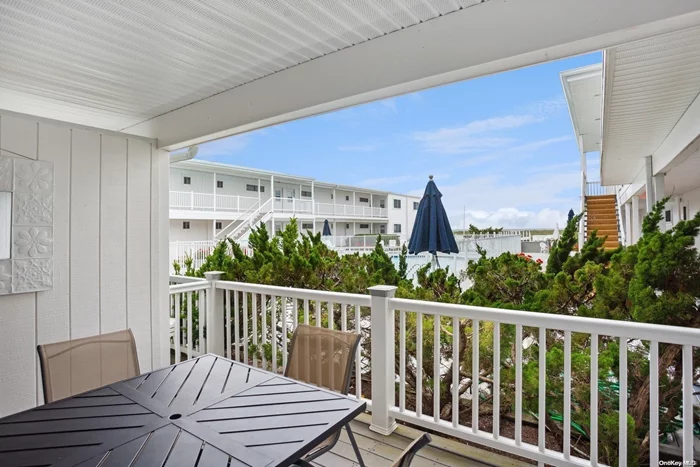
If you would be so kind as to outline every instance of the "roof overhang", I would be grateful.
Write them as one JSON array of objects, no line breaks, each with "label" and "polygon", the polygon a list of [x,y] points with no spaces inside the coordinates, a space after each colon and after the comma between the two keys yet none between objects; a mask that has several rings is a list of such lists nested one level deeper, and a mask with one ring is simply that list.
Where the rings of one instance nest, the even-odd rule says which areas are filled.
[{"label": "roof overhang", "polygon": [[601,147],[602,86],[602,64],[597,64],[566,71],[560,74],[562,84],[569,109],[570,115],[580,152],[584,153],[600,151]]},{"label": "roof overhang", "polygon": [[333,0],[303,0],[277,7],[270,2],[171,2],[162,8],[139,0],[90,2],[13,2],[0,4],[0,108],[159,139],[159,147],[171,150],[299,118],[448,83],[579,54],[700,24],[700,3],[696,0],[661,2],[657,0],[590,0],[586,1],[536,0],[525,2],[462,0],[394,1],[379,3],[362,0],[347,5]]},{"label": "roof overhang", "polygon": [[645,158],[651,155],[653,174],[666,173],[697,152],[700,141],[700,97],[700,26],[682,30],[605,50],[604,62],[603,132],[601,158],[601,180],[604,185],[638,184],[645,179]]}]

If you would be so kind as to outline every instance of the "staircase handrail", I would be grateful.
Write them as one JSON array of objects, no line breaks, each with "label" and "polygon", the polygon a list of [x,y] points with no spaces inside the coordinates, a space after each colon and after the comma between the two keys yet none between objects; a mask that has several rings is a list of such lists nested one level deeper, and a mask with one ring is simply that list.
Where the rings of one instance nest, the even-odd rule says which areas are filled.
[{"label": "staircase handrail", "polygon": [[616,185],[614,188],[615,191],[616,201],[618,212],[618,218],[617,222],[619,239],[621,245],[627,245],[626,239],[626,235],[625,230],[622,224],[623,219],[622,214],[622,205],[620,195],[623,185]]},{"label": "staircase handrail", "polygon": [[215,233],[214,238],[216,239],[223,236],[224,238],[230,236],[226,232],[229,228],[241,219],[250,217],[248,214],[260,208],[260,201],[257,201],[254,203],[236,219],[233,220],[217,233]]},{"label": "staircase handrail", "polygon": [[245,228],[252,228],[256,217],[265,209],[268,209],[265,215],[271,212],[272,203],[274,198],[271,197],[261,205],[253,212],[243,221],[235,228],[226,235],[227,238],[232,238],[242,230]]}]

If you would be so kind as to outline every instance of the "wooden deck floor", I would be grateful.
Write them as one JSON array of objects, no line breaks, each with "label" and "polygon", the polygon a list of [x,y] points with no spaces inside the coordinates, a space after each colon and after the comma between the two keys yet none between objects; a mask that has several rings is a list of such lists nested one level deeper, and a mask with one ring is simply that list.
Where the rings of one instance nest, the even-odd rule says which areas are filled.
[{"label": "wooden deck floor", "polygon": [[[529,464],[453,441],[433,436],[433,442],[427,447],[421,450],[410,467],[483,467],[487,466],[510,467],[523,467]],[[367,467],[390,467],[409,443],[421,432],[408,427],[401,426],[390,436],[384,436],[369,430],[369,416],[364,414],[350,424]],[[332,451],[316,459],[312,464],[323,467],[359,467],[358,463],[346,432],[343,431],[340,439]]]}]

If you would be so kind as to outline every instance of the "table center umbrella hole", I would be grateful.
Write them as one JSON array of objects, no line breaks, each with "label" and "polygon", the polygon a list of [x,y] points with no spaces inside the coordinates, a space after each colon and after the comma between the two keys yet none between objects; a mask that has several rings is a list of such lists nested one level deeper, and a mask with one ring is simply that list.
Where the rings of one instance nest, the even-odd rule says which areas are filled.
[{"label": "table center umbrella hole", "polygon": [[179,413],[175,413],[167,417],[171,420],[176,420],[181,418],[182,416],[183,415]]}]

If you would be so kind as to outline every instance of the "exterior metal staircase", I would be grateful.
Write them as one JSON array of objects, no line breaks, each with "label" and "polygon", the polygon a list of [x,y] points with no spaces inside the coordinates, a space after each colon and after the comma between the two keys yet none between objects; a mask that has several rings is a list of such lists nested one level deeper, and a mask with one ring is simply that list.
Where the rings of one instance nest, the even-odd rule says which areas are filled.
[{"label": "exterior metal staircase", "polygon": [[604,246],[607,249],[614,249],[620,246],[619,215],[618,217],[617,196],[614,194],[606,194],[604,195],[586,195],[585,200],[585,239],[588,239],[591,233],[597,230],[597,237],[607,237]]},{"label": "exterior metal staircase", "polygon": [[215,239],[220,240],[226,238],[230,238],[240,244],[250,233],[255,226],[265,222],[271,218],[273,210],[273,198],[271,198],[260,205],[255,205],[241,216],[242,221],[236,220],[229,224],[216,235]]}]

